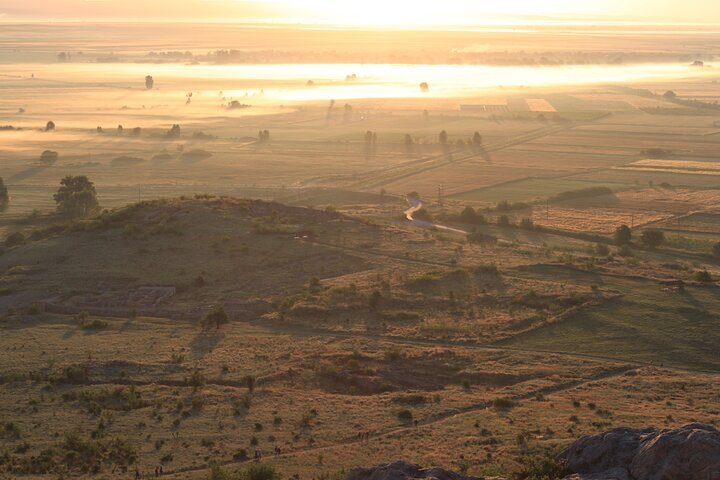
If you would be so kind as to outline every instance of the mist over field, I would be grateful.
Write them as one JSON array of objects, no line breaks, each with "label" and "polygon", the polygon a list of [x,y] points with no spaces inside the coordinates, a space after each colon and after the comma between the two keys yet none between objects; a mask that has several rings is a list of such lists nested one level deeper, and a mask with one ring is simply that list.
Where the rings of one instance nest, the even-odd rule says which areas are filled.
[{"label": "mist over field", "polygon": [[35,0],[19,5],[0,4],[0,478],[154,478],[274,480],[516,479],[521,480],[714,480],[720,473],[720,348],[720,52],[717,8],[688,4],[672,23],[675,3],[621,2],[509,2],[501,7],[452,0],[444,6],[403,2],[177,2],[68,2],[62,7]]}]

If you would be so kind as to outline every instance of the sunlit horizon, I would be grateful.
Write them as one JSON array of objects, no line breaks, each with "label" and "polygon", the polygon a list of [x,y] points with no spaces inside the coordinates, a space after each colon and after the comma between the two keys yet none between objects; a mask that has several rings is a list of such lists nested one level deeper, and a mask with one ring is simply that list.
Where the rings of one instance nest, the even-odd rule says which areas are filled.
[{"label": "sunlit horizon", "polygon": [[580,3],[563,0],[549,0],[540,4],[529,0],[510,0],[497,4],[475,2],[464,0],[448,0],[444,2],[423,2],[370,0],[363,2],[311,0],[307,1],[283,0],[254,1],[250,0],[180,0],[170,4],[164,1],[153,2],[104,0],[100,1],[68,0],[61,5],[45,0],[28,0],[21,5],[5,0],[0,0],[0,22],[209,22],[255,24],[259,23],[346,26],[416,28],[482,25],[548,25],[659,24],[715,25],[720,17],[720,5],[708,5],[702,0],[688,0],[681,11],[671,0],[660,0],[650,10],[641,0],[615,1],[606,2],[591,0]]}]

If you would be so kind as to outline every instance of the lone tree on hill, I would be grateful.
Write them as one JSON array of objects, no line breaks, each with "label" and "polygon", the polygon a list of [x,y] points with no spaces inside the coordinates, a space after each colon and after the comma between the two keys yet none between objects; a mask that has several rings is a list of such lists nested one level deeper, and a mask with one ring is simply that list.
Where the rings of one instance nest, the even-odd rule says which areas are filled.
[{"label": "lone tree on hill", "polygon": [[60,181],[61,185],[54,197],[59,212],[73,218],[84,217],[93,213],[99,208],[96,191],[93,183],[85,176],[67,176]]},{"label": "lone tree on hill", "polygon": [[45,131],[54,131],[56,126],[54,122],[52,121],[48,121],[46,125]]},{"label": "lone tree on hill", "polygon": [[473,136],[473,140],[472,143],[477,146],[482,145],[482,137],[479,132],[476,131]]},{"label": "lone tree on hill", "polygon": [[614,240],[616,244],[621,246],[626,245],[630,243],[632,239],[632,232],[630,228],[626,225],[622,225],[617,228],[614,234]]},{"label": "lone tree on hill", "polygon": [[447,144],[448,140],[448,135],[446,131],[444,130],[442,130],[439,135],[439,143],[444,145]]},{"label": "lone tree on hill", "polygon": [[4,183],[3,177],[0,177],[0,212],[4,212],[7,208],[9,203],[9,197],[8,190]]},{"label": "lone tree on hill", "polygon": [[641,236],[641,240],[644,245],[649,248],[653,249],[658,247],[663,244],[665,239],[664,234],[662,231],[654,229],[647,229],[642,232]]},{"label": "lone tree on hill", "polygon": [[217,307],[205,316],[203,323],[204,327],[208,328],[213,325],[219,330],[220,326],[229,322],[229,318],[223,307]]},{"label": "lone tree on hill", "polygon": [[152,76],[151,75],[147,75],[145,78],[145,85],[147,90],[152,90],[154,85],[154,80]]}]

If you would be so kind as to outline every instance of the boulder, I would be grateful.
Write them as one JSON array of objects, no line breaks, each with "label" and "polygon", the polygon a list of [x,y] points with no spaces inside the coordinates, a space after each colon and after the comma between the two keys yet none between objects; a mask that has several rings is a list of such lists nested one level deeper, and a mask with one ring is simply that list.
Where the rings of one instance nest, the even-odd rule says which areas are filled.
[{"label": "boulder", "polygon": [[559,455],[567,461],[569,470],[572,474],[564,480],[720,480],[720,431],[713,426],[701,424],[691,424],[675,429],[643,429],[617,428],[599,435],[583,437],[571,445]]},{"label": "boulder", "polygon": [[562,452],[560,456],[567,460],[569,471],[586,474],[601,473],[616,467],[627,468],[635,457],[640,446],[641,437],[652,434],[657,431],[653,428],[640,430],[629,428],[617,428],[595,436],[586,436],[579,439]]},{"label": "boulder", "polygon": [[[369,468],[358,468],[351,471],[345,478],[345,480],[406,480],[425,479],[448,480],[494,480],[489,478],[481,478],[463,475],[440,468],[432,468],[424,469],[419,466],[402,461],[392,463]],[[499,478],[494,478],[495,480],[504,480]]]},{"label": "boulder", "polygon": [[564,480],[632,480],[628,471],[626,468],[619,467],[615,467],[601,473],[575,474],[567,476]]},{"label": "boulder", "polygon": [[676,429],[666,429],[644,440],[630,466],[630,473],[638,480],[720,480],[720,431],[713,426],[700,424],[692,424]]}]

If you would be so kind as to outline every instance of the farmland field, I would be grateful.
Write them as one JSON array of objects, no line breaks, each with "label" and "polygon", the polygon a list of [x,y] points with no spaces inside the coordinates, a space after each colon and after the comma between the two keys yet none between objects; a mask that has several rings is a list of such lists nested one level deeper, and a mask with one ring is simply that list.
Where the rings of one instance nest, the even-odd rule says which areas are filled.
[{"label": "farmland field", "polygon": [[717,69],[692,65],[696,59],[717,60],[714,29],[686,26],[672,33],[655,27],[552,25],[426,31],[229,24],[202,25],[3,23],[0,11],[0,175],[7,192],[0,204],[0,478],[128,478],[137,470],[146,479],[159,464],[169,478],[218,480],[257,461],[274,469],[271,480],[339,480],[353,467],[405,460],[481,476],[520,478],[529,460],[555,454],[578,437],[621,426],[673,427],[692,422],[719,425],[720,328],[720,113]]}]

